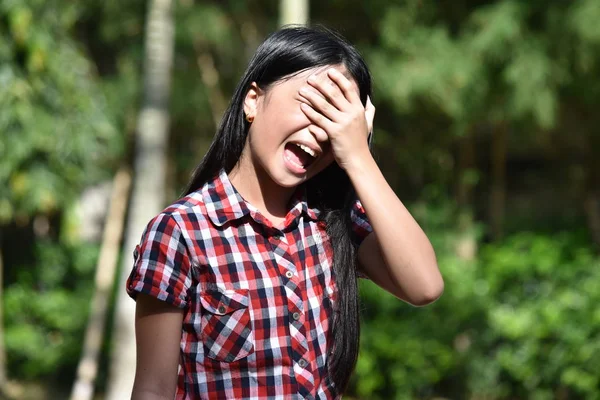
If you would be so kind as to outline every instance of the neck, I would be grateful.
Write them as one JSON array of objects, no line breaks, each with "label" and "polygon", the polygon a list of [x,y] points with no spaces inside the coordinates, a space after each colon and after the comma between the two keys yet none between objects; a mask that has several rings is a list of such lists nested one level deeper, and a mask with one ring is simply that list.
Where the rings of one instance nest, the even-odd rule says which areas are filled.
[{"label": "neck", "polygon": [[228,175],[229,179],[234,187],[242,196],[247,201],[255,207],[264,215],[275,223],[284,218],[287,214],[287,208],[289,201],[296,188],[287,188],[276,184],[266,172],[251,161],[247,155],[243,154],[239,161]]}]

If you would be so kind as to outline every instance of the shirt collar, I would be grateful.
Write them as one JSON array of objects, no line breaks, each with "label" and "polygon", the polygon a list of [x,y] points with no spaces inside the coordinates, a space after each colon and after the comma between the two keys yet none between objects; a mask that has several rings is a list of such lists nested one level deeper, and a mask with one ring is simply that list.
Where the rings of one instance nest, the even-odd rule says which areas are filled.
[{"label": "shirt collar", "polygon": [[[264,225],[271,225],[269,221],[253,206],[244,199],[231,183],[225,170],[221,169],[217,177],[205,184],[201,190],[207,213],[211,221],[217,226],[221,226],[225,224],[242,218],[249,214],[256,221]],[[288,226],[302,214],[313,220],[318,220],[319,209],[309,207],[306,197],[306,190],[303,184],[294,194],[290,202],[290,207],[284,225]]]}]

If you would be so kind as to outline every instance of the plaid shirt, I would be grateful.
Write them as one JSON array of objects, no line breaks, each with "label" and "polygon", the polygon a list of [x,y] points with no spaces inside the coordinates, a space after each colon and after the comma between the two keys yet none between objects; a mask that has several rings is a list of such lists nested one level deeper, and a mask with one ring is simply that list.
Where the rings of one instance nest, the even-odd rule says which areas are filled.
[{"label": "plaid shirt", "polygon": [[[139,291],[184,309],[176,399],[329,399],[339,397],[328,374],[328,355],[331,345],[330,328],[337,291],[332,266],[332,250],[323,222],[318,221],[319,210],[309,208],[301,190],[294,195],[283,226],[278,229],[238,193],[223,170],[214,180],[170,206],[150,221],[134,253],[135,263],[127,283],[127,291],[133,299]],[[353,239],[356,245],[372,230],[362,207],[358,201],[352,212],[354,224]]]}]

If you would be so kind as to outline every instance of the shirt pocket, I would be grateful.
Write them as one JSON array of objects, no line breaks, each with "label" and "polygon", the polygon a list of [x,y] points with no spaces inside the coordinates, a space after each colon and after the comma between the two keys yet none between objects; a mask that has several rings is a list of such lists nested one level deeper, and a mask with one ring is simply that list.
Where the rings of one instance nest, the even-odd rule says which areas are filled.
[{"label": "shirt pocket", "polygon": [[201,321],[201,339],[203,343],[205,355],[212,359],[225,362],[233,362],[248,356],[254,349],[254,337],[249,307],[248,289],[223,290],[217,289],[211,289],[201,293],[200,300],[203,311]]}]

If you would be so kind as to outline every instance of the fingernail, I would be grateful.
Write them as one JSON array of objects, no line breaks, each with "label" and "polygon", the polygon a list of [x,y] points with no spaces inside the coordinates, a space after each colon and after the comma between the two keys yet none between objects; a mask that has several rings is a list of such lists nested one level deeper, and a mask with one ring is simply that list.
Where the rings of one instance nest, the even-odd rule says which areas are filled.
[{"label": "fingernail", "polygon": [[317,74],[312,74],[314,75],[311,75],[308,79],[309,82],[315,82],[317,79]]}]

